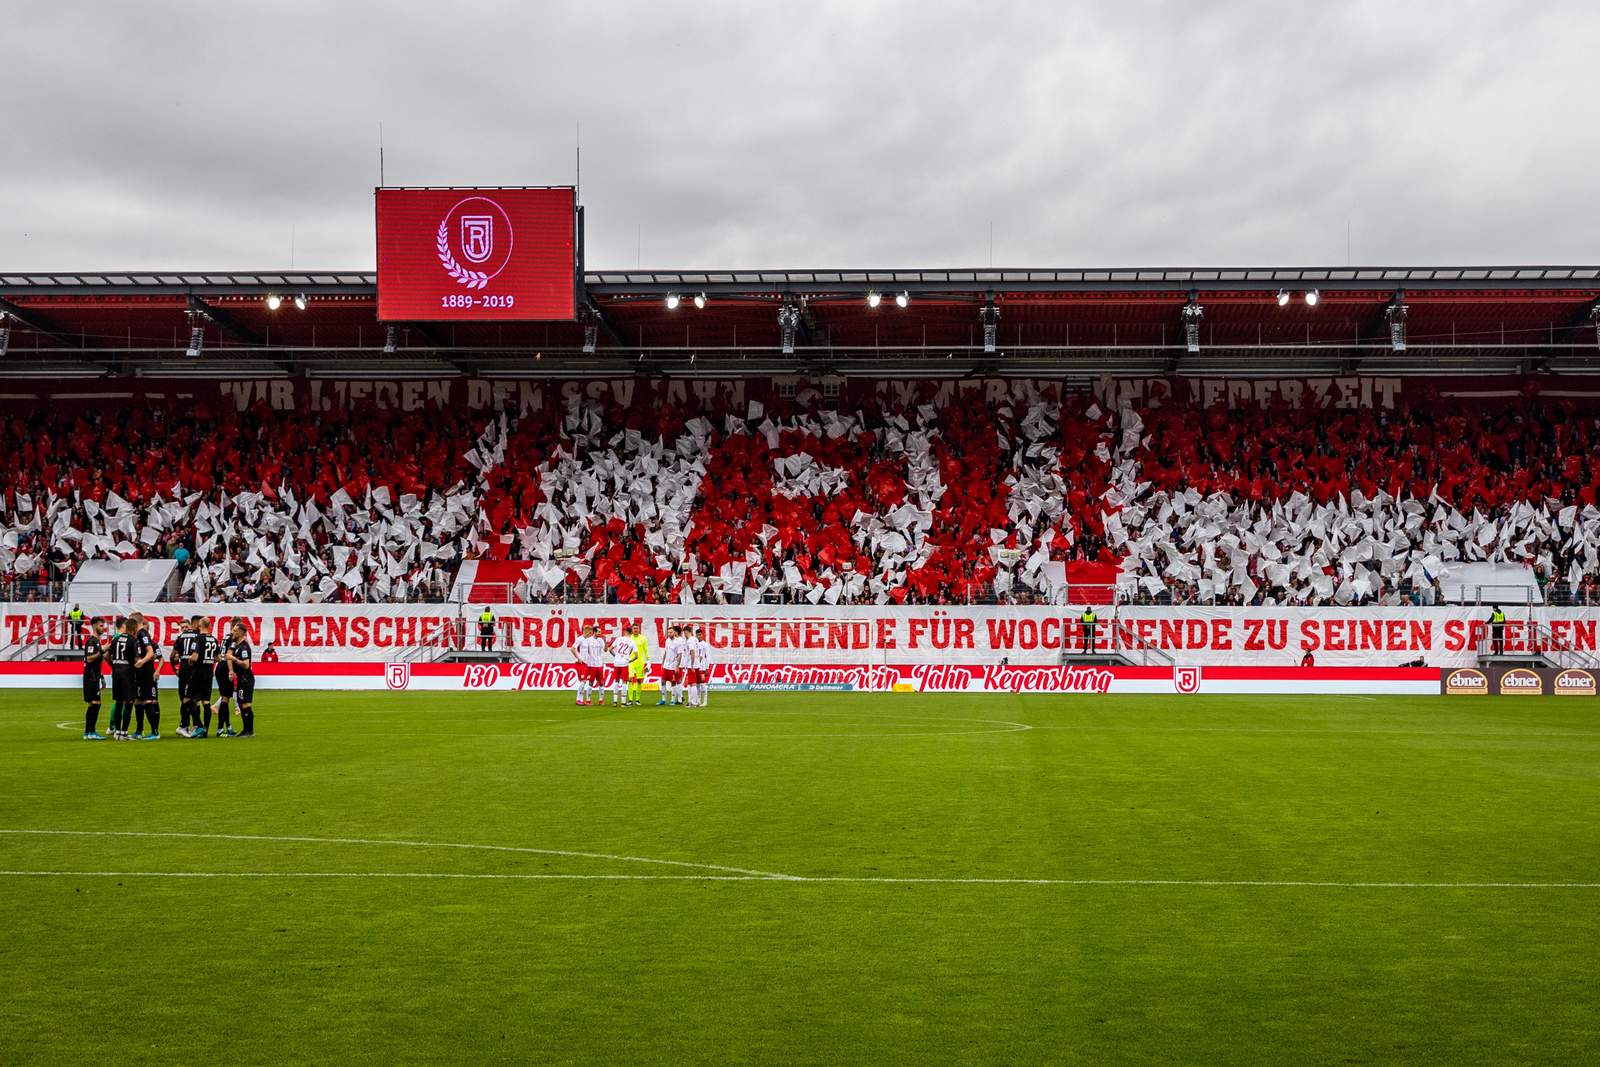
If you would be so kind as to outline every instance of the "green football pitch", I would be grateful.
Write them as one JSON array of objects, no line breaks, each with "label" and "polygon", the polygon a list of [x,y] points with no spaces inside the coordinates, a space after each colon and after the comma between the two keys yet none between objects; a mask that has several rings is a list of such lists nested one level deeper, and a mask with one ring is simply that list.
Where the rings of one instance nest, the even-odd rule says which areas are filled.
[{"label": "green football pitch", "polygon": [[388,1063],[428,1060],[576,1063],[1572,1063],[1600,1061],[1600,701],[1575,699],[879,696],[836,694],[716,694],[709,710],[580,708],[560,694],[258,694],[256,739],[182,741],[168,692],[160,743],[83,743],[75,693],[0,693],[0,1061],[7,1063]]}]

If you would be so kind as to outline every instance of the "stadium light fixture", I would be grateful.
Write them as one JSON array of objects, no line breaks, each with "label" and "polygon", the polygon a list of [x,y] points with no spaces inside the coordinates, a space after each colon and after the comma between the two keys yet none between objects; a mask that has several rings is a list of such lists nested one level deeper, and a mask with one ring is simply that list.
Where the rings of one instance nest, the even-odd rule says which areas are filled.
[{"label": "stadium light fixture", "polygon": [[676,310],[680,303],[680,297],[675,293],[669,293],[665,299],[665,305],[668,310]]},{"label": "stadium light fixture", "polygon": [[882,298],[878,292],[873,291],[867,293],[867,304],[870,309],[875,309],[880,306]]},{"label": "stadium light fixture", "polygon": [[1305,292],[1304,299],[1307,306],[1315,307],[1319,303],[1320,297],[1319,290],[1312,289]]},{"label": "stadium light fixture", "polygon": [[994,354],[997,350],[998,326],[1000,312],[992,296],[980,310],[980,320],[982,325],[983,343],[983,349],[986,354]]},{"label": "stadium light fixture", "polygon": [[307,309],[308,301],[304,293],[299,293],[293,298],[293,302],[296,309],[303,312]]},{"label": "stadium light fixture", "polygon": [[780,328],[782,353],[786,355],[793,355],[795,351],[796,336],[800,322],[800,314],[799,309],[793,302],[785,301],[778,310],[778,323]]},{"label": "stadium light fixture", "polygon": [[1291,296],[1287,289],[1279,289],[1276,295],[1276,301],[1279,307],[1285,307],[1289,303]]},{"label": "stadium light fixture", "polygon": [[1203,308],[1198,302],[1198,293],[1191,291],[1187,303],[1182,311],[1184,326],[1186,350],[1189,354],[1196,354],[1200,352],[1200,321],[1203,316]]},{"label": "stadium light fixture", "polygon": [[1386,307],[1384,315],[1389,326],[1391,350],[1397,353],[1406,351],[1406,322],[1408,307],[1405,303],[1404,290],[1397,290]]},{"label": "stadium light fixture", "polygon": [[266,308],[270,311],[277,311],[281,306],[282,301],[280,296],[274,293],[269,293],[265,299]]},{"label": "stadium light fixture", "polygon": [[704,292],[698,292],[693,298],[693,302],[696,309],[702,309],[706,306],[707,300],[706,296]]},{"label": "stadium light fixture", "polygon": [[895,297],[895,302],[898,307],[902,309],[907,307],[909,303],[909,292],[903,291]]},{"label": "stadium light fixture", "polygon": [[184,354],[188,358],[197,358],[202,354],[204,339],[204,330],[201,318],[193,312],[189,312],[187,317],[189,322],[189,342]]}]

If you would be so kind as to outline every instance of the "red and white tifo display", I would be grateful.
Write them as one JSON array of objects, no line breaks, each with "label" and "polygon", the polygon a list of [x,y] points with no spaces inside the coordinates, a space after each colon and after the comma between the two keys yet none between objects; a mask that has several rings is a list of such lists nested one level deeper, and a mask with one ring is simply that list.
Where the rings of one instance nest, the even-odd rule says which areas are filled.
[{"label": "red and white tifo display", "polygon": [[568,187],[547,188],[379,188],[376,193],[378,319],[382,321],[571,321],[575,316],[576,250],[574,189]]}]

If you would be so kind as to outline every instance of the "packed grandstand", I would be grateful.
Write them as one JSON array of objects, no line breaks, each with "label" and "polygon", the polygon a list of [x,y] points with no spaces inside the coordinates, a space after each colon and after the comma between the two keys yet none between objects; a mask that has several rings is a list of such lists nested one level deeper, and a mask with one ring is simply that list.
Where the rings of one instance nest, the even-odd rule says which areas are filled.
[{"label": "packed grandstand", "polygon": [[259,402],[243,410],[176,396],[124,405],[58,403],[5,417],[1,565],[13,600],[54,599],[87,559],[176,558],[176,600],[362,602],[447,600],[467,568],[481,592],[503,584],[505,599],[522,602],[908,604],[974,603],[1429,604],[1474,597],[1481,586],[1557,604],[1600,604],[1599,406],[1527,393],[1493,399],[1450,397],[1422,382],[1383,408],[1209,407],[1168,397],[1162,405],[1103,406],[1094,390],[1044,392],[1030,382],[996,400],[979,388],[936,407],[934,382],[920,382],[906,403],[858,390],[851,403],[809,387],[769,399],[622,405],[573,396],[537,413],[451,411],[448,418],[425,418],[371,402],[312,420]]}]

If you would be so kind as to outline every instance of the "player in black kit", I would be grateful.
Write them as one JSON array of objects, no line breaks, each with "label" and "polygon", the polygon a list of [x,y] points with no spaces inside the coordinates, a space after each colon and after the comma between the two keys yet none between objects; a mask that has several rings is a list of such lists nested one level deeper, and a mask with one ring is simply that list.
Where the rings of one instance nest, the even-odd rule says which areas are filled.
[{"label": "player in black kit", "polygon": [[129,723],[135,699],[134,666],[134,641],[130,631],[133,623],[128,618],[120,617],[115,620],[115,633],[108,647],[107,655],[112,667],[113,710],[111,720],[111,737],[116,740],[127,740]]},{"label": "player in black kit", "polygon": [[[132,738],[139,740],[160,740],[159,721],[160,714],[156,675],[158,668],[159,649],[149,631],[149,623],[141,614],[137,613],[129,617],[133,626],[136,729]],[[147,719],[149,723],[148,734],[145,726]]]},{"label": "player in black kit", "polygon": [[254,683],[252,650],[244,625],[236,622],[232,627],[232,646],[226,655],[232,667],[232,686],[241,716],[242,728],[238,736],[242,738],[253,736],[253,691]]},{"label": "player in black kit", "polygon": [[178,686],[180,705],[180,726],[177,732],[182,737],[196,737],[200,717],[199,710],[191,698],[193,676],[198,667],[199,652],[198,615],[183,622],[181,632],[174,642],[170,656],[170,660]]},{"label": "player in black kit", "polygon": [[90,631],[83,643],[83,674],[82,681],[83,697],[86,704],[84,740],[100,740],[105,738],[96,731],[101,705],[103,668],[106,656],[103,644],[105,636],[105,623],[102,618],[96,617],[90,620]]},{"label": "player in black kit", "polygon": [[[218,659],[219,645],[211,631],[211,623],[209,619],[197,616],[193,618],[195,640],[193,644],[196,658],[192,666],[186,691],[194,718],[191,737],[206,738],[210,730],[212,714],[210,703],[213,673]],[[223,736],[219,726],[219,736]]]},{"label": "player in black kit", "polygon": [[223,638],[218,651],[214,674],[218,695],[216,703],[218,737],[233,737],[237,735],[231,724],[230,701],[234,696],[233,673],[231,653],[235,640],[230,634]]}]

